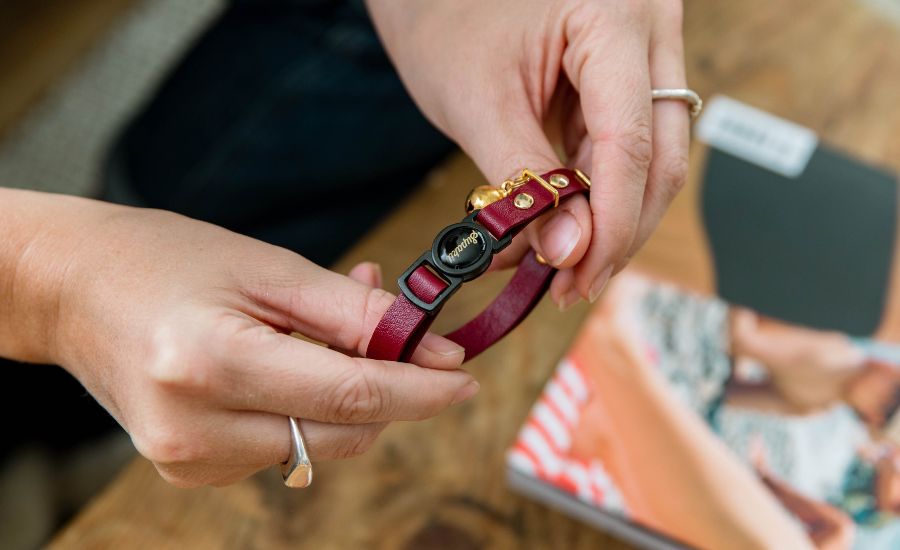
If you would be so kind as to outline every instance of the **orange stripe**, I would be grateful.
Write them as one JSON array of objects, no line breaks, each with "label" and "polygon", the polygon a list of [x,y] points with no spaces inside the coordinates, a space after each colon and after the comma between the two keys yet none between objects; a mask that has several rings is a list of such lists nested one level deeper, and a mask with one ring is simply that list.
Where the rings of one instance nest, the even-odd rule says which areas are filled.
[{"label": "orange stripe", "polygon": [[531,427],[538,431],[547,444],[557,455],[561,455],[564,451],[557,446],[554,440],[543,424],[538,421],[535,417],[529,417],[527,424]]},{"label": "orange stripe", "polygon": [[520,440],[514,446],[514,448],[526,456],[535,466],[536,473],[540,479],[551,481],[542,463],[531,449],[528,447]]},{"label": "orange stripe", "polygon": [[575,426],[570,422],[566,416],[553,401],[549,396],[545,397],[542,396],[541,401],[544,404],[549,408],[560,421],[563,425],[567,427],[571,431]]}]

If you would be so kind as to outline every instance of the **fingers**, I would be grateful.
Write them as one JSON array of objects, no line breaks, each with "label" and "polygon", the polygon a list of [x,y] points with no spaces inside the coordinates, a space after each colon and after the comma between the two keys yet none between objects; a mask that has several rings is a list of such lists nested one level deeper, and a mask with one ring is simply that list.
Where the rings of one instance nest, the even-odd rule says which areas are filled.
[{"label": "fingers", "polygon": [[575,305],[581,300],[581,296],[574,287],[574,271],[571,267],[560,271],[554,276],[549,289],[550,295],[561,311],[565,311]]},{"label": "fingers", "polygon": [[575,196],[562,203],[559,207],[532,223],[526,228],[526,233],[532,245],[550,265],[559,268],[573,267],[583,257],[587,250],[590,242],[591,226],[589,222],[591,218],[591,211],[587,200],[581,196]]},{"label": "fingers", "polygon": [[[141,448],[142,453],[152,461],[163,478],[171,484],[181,487],[194,487],[204,485],[222,486],[234,483],[273,465],[284,463],[289,457],[291,442],[288,420],[286,416],[263,413],[219,411],[204,419],[203,429],[195,432],[185,430],[180,441],[169,441],[167,447]],[[353,458],[368,451],[386,425],[382,423],[355,425],[340,425],[301,420],[300,427],[305,445],[312,461]]]},{"label": "fingers", "polygon": [[[688,169],[689,129],[690,123],[689,106],[680,101],[664,101],[653,102],[653,156],[650,166],[637,233],[627,256],[632,256],[644,244],[656,227],[670,204],[685,183]],[[681,2],[664,2],[659,6],[651,40],[650,65],[651,80],[654,88],[684,88],[686,83],[681,25]]]},{"label": "fingers", "polygon": [[478,384],[467,371],[424,369],[410,364],[394,363],[349,357],[338,352],[262,328],[236,328],[216,359],[218,367],[207,373],[191,376],[204,381],[202,389],[204,395],[217,396],[215,404],[230,409],[262,411],[332,423],[357,424],[399,420],[418,420],[431,417],[448,407],[471,397],[478,391]]},{"label": "fingers", "polygon": [[[411,358],[412,363],[431,368],[456,368],[461,364],[460,353],[464,354],[463,348],[453,342],[430,332],[425,334],[418,348]],[[363,262],[358,264],[348,273],[348,277],[369,287],[379,289],[383,286],[382,272],[379,264],[371,262]],[[351,354],[363,355],[356,350],[350,350]]]},{"label": "fingers", "polygon": [[581,96],[581,106],[590,140],[592,167],[590,174],[594,182],[591,194],[593,232],[588,253],[575,269],[576,287],[582,295],[593,301],[597,298],[614,270],[625,263],[637,233],[645,184],[652,155],[651,87],[648,65],[650,23],[646,5],[640,1],[594,16],[615,19],[611,21],[574,20],[566,32],[570,44],[563,58],[563,66]]},{"label": "fingers", "polygon": [[380,264],[369,262],[362,262],[353,267],[348,274],[348,277],[360,283],[372,288],[382,288],[383,284],[382,279],[382,273]]},{"label": "fingers", "polygon": [[[235,450],[236,456],[251,463],[280,464],[286,462],[289,456],[291,441],[287,417],[278,415],[259,413],[234,413],[230,425],[231,435],[236,442],[253,442],[253,445],[239,445]],[[353,458],[367,452],[386,426],[386,423],[359,424],[353,425],[331,424],[301,419],[300,428],[306,447],[312,461]]]},{"label": "fingers", "polygon": [[[252,297],[270,307],[283,312],[290,320],[292,330],[340,349],[349,350],[363,357],[374,329],[394,300],[394,296],[368,283],[379,282],[380,276],[373,264],[362,264],[353,268],[353,275],[364,283],[321,268],[299,257],[292,257],[293,261],[283,268],[290,274],[274,274],[270,280],[286,279],[290,283],[251,290]],[[464,348],[442,337],[429,333],[423,339],[411,358],[412,363],[425,367],[441,369],[456,369],[464,360]]]},{"label": "fingers", "polygon": [[[508,178],[519,175],[522,169],[527,168],[539,174],[561,166],[561,161],[548,140],[537,112],[530,107],[523,89],[520,101],[507,101],[496,105],[497,118],[480,120],[480,126],[465,134],[468,138],[461,143],[491,183],[498,184]],[[531,224],[526,232],[529,244],[553,265],[566,267],[575,264],[587,250],[590,239],[591,227],[590,209],[585,201],[572,199]],[[499,260],[498,265],[509,265],[504,259],[512,258],[513,254],[509,253]]]}]

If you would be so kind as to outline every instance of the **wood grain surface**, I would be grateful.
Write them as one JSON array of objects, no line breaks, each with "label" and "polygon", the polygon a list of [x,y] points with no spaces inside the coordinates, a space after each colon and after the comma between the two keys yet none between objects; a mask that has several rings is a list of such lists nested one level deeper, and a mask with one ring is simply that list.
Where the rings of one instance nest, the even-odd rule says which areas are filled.
[{"label": "wood grain surface", "polygon": [[[139,458],[56,537],[54,548],[291,548],[631,548],[626,544],[508,491],[504,481],[504,452],[588,309],[584,304],[562,314],[547,299],[521,327],[469,366],[482,385],[479,397],[428,422],[392,424],[368,454],[349,461],[316,464],[315,484],[307,491],[286,491],[274,469],[227,489],[179,490],[164,484],[149,463]],[[876,13],[848,0],[687,0],[685,22],[686,54],[691,85],[704,96],[724,93],[810,127],[829,142],[867,160],[900,170],[900,32]],[[419,192],[366,238],[336,268],[342,271],[363,258],[382,262],[386,281],[391,281],[426,247],[437,230],[461,217],[466,190],[482,181],[470,161],[459,157],[429,176]],[[634,262],[647,270],[660,272],[694,288],[710,290],[714,283],[697,213],[697,182],[703,159],[702,147],[693,147],[691,180],[671,209],[659,231]],[[447,329],[473,315],[502,285],[506,276],[497,273],[471,284],[447,305],[437,327]],[[900,335],[900,295],[892,292],[892,312],[885,322],[885,334]]]}]

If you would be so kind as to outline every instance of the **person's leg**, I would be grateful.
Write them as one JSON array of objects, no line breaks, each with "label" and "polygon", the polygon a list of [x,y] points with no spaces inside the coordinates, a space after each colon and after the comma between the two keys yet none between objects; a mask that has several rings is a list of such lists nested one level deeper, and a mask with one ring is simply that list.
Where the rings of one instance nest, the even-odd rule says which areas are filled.
[{"label": "person's leg", "polygon": [[382,49],[360,2],[272,1],[234,2],[164,83],[157,96],[126,130],[111,159],[106,199],[175,211],[292,249],[321,264],[328,265],[389,210],[454,146],[426,121],[410,99]]}]

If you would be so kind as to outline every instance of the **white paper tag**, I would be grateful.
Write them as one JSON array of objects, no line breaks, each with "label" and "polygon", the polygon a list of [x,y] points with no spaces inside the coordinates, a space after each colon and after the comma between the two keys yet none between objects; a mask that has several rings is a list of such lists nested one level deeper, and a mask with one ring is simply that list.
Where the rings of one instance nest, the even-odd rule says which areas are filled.
[{"label": "white paper tag", "polygon": [[794,178],[803,173],[818,143],[817,136],[812,130],[780,118],[725,96],[716,96],[711,99],[697,125],[697,137],[708,145],[790,178]]}]

